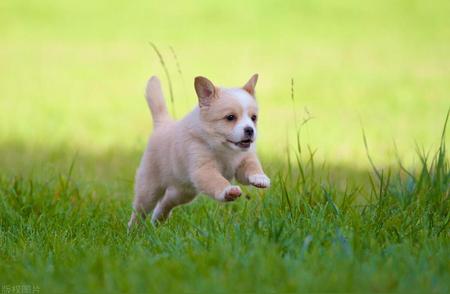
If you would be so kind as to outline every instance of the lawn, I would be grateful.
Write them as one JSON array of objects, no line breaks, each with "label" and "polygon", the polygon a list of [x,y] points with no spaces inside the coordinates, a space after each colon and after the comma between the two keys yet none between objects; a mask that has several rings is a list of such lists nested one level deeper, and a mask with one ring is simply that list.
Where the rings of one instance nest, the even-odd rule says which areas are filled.
[{"label": "lawn", "polygon": [[[450,289],[450,170],[445,145],[449,143],[449,132],[443,132],[450,104],[450,1],[245,1],[241,3],[208,1],[159,3],[148,1],[23,1],[3,0],[0,4],[0,283],[3,294],[22,285],[43,293],[180,292],[224,293],[233,292],[427,292],[448,293]],[[219,85],[240,86],[256,71],[260,76],[257,93],[260,109],[258,153],[274,185],[265,191],[245,187],[245,197],[225,206],[202,196],[192,204],[175,210],[170,221],[156,228],[149,224],[129,235],[125,229],[131,210],[134,173],[152,126],[143,94],[146,78],[155,74],[161,77],[168,101],[170,97],[166,74],[149,42],[158,45],[171,78],[174,103],[168,106],[178,119],[196,105],[193,78],[203,74]]]}]

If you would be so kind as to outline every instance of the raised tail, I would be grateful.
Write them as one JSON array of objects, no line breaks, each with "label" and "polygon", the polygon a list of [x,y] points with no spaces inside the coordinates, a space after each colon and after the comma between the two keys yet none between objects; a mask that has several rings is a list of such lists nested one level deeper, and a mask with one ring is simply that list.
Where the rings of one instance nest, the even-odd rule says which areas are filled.
[{"label": "raised tail", "polygon": [[152,76],[147,83],[146,92],[145,96],[150,109],[152,115],[154,128],[156,128],[166,123],[171,121],[167,108],[164,97],[162,92],[160,80],[156,76]]}]

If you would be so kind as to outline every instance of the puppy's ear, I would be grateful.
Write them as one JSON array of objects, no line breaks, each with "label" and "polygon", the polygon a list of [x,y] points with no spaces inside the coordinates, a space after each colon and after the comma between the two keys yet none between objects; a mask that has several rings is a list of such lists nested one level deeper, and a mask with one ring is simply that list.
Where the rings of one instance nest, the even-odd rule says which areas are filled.
[{"label": "puppy's ear", "polygon": [[249,93],[250,95],[254,96],[255,92],[255,88],[258,78],[258,74],[254,74],[250,79],[243,87],[243,89]]},{"label": "puppy's ear", "polygon": [[195,83],[194,81],[195,88],[198,98],[200,107],[205,106],[210,106],[212,101],[215,96],[216,93],[216,89],[212,82],[206,78],[201,76],[199,76],[195,78]]}]

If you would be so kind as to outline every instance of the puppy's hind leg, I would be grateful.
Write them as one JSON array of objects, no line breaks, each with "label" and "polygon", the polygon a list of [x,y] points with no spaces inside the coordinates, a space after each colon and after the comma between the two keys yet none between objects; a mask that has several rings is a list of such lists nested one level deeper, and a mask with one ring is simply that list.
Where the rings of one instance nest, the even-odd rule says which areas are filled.
[{"label": "puppy's hind leg", "polygon": [[136,184],[135,193],[135,198],[133,204],[133,210],[134,210],[128,223],[128,229],[131,229],[134,224],[142,219],[143,220],[149,212],[153,210],[158,202],[162,197],[165,189],[161,187],[156,184],[156,181],[152,181],[152,179],[147,179],[149,180],[144,183],[138,180],[137,180]]},{"label": "puppy's hind leg", "polygon": [[153,212],[152,219],[152,223],[162,222],[166,220],[170,216],[171,210],[177,206],[188,203],[195,198],[195,194],[189,192],[177,190],[175,187],[169,187],[166,191],[163,198],[159,201],[156,207]]}]

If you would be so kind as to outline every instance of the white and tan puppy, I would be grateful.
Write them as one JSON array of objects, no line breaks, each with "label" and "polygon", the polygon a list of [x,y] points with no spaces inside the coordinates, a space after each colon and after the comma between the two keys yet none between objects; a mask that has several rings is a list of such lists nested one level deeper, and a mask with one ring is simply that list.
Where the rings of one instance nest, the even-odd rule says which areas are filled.
[{"label": "white and tan puppy", "polygon": [[217,87],[205,77],[195,77],[195,88],[199,103],[195,109],[181,120],[175,121],[170,118],[163,96],[159,79],[155,76],[149,79],[146,90],[146,98],[152,114],[154,129],[136,174],[135,185],[135,198],[133,204],[134,211],[128,224],[129,228],[153,210],[152,222],[162,221],[167,218],[174,207],[192,201],[198,193],[203,193],[219,201],[232,201],[241,195],[241,188],[229,182],[235,177],[242,184],[265,188],[269,187],[271,181],[264,173],[255,151],[256,129],[258,114],[258,109],[255,97],[255,86],[259,75],[255,75],[241,88],[227,88]]}]

